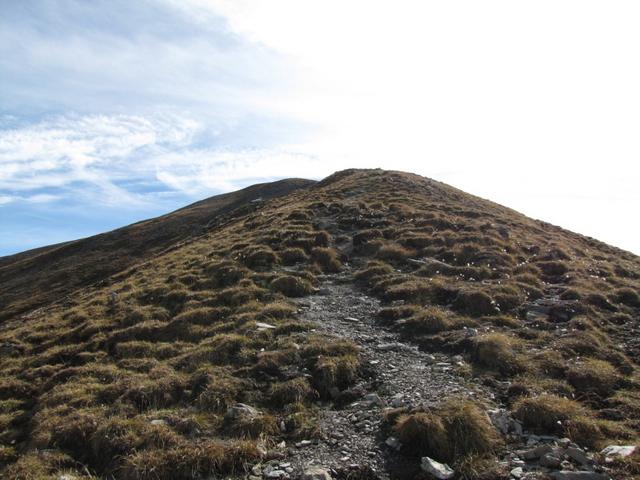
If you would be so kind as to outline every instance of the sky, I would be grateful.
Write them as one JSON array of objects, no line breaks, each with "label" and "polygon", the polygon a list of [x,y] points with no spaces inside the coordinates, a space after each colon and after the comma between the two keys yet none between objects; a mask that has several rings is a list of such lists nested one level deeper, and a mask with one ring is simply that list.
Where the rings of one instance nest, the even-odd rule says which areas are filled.
[{"label": "sky", "polygon": [[640,188],[640,4],[635,1],[432,1],[189,0],[0,0],[0,256],[94,234],[167,212],[203,198],[264,181],[288,177],[321,178],[343,168],[383,168],[409,171],[431,177],[532,216],[640,254]]}]

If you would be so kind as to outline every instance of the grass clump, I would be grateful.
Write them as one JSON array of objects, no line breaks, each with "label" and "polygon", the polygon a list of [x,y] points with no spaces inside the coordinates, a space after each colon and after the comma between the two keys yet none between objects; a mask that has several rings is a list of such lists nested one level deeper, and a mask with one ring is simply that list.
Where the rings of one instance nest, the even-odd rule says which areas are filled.
[{"label": "grass clump", "polygon": [[594,393],[600,396],[607,397],[613,393],[619,381],[619,376],[616,369],[609,363],[603,360],[593,359],[588,359],[578,362],[570,366],[566,373],[567,380],[578,392],[587,394]]},{"label": "grass clump", "polygon": [[329,397],[337,391],[341,391],[351,386],[356,380],[360,363],[358,358],[354,355],[345,355],[336,357],[320,357],[316,363],[313,372],[313,379],[314,385],[321,395],[325,397]]},{"label": "grass clump", "polygon": [[397,244],[386,244],[379,248],[376,254],[376,258],[388,262],[397,264],[405,262],[409,258],[414,255],[415,252]]},{"label": "grass clump", "polygon": [[288,297],[301,297],[312,293],[314,289],[310,282],[302,278],[290,275],[282,275],[273,280],[270,284],[271,289]]},{"label": "grass clump", "polygon": [[633,308],[640,308],[640,294],[636,291],[630,288],[622,288],[615,291],[612,297],[615,302],[623,304]]},{"label": "grass clump", "polygon": [[533,397],[525,397],[520,399],[515,402],[512,408],[515,417],[522,421],[524,426],[536,432],[541,433],[564,434],[566,423],[573,418],[587,415],[587,409],[577,401],[551,394],[543,394]]},{"label": "grass clump", "polygon": [[290,404],[303,403],[317,394],[310,384],[307,378],[299,377],[287,381],[273,384],[270,390],[270,399],[277,405],[283,407]]},{"label": "grass clump", "polygon": [[475,317],[479,317],[499,313],[499,310],[496,304],[490,295],[482,291],[476,290],[461,290],[457,295],[453,303],[453,308],[460,313]]},{"label": "grass clump", "polygon": [[278,256],[269,248],[260,248],[250,252],[244,256],[242,260],[244,264],[248,267],[252,269],[267,269],[271,267],[278,262]]},{"label": "grass clump", "polygon": [[395,423],[394,429],[405,451],[411,455],[422,456],[428,456],[442,462],[457,462],[470,455],[489,454],[496,452],[501,443],[499,435],[489,420],[487,415],[473,402],[465,400],[449,400],[435,410],[428,412],[421,412],[400,416]]},{"label": "grass clump", "polygon": [[519,341],[502,333],[489,333],[491,334],[482,335],[474,339],[473,343],[472,360],[476,364],[489,369],[494,370],[506,375],[524,371],[522,361],[515,350]]},{"label": "grass clump", "polygon": [[294,265],[298,263],[303,263],[308,261],[308,256],[303,248],[296,247],[288,248],[280,252],[281,262],[285,265]]},{"label": "grass clump", "polygon": [[123,480],[190,480],[194,478],[205,478],[242,473],[246,470],[248,465],[257,461],[262,457],[255,443],[247,441],[224,442],[213,440],[206,440],[193,444],[180,445],[167,449],[153,449],[140,451],[126,457],[121,473]]},{"label": "grass clump", "polygon": [[425,307],[421,309],[409,318],[396,322],[401,324],[402,328],[410,332],[432,334],[441,332],[450,329],[453,323],[448,312],[440,307],[431,306],[433,307]]},{"label": "grass clump", "polygon": [[326,247],[314,247],[311,252],[311,256],[314,262],[316,262],[325,273],[334,273],[339,272],[342,267],[342,264],[338,257],[338,253],[334,249]]}]

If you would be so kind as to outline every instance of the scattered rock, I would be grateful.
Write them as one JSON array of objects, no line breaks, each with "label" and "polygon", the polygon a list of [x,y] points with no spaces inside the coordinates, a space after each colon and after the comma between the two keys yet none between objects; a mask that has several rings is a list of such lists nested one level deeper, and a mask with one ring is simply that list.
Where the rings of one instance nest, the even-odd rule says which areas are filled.
[{"label": "scattered rock", "polygon": [[150,421],[150,424],[156,426],[161,425],[165,425],[167,424],[166,420],[162,419],[154,419]]},{"label": "scattered rock", "polygon": [[275,326],[267,323],[260,322],[256,322],[256,326],[258,330],[262,330],[273,329],[277,328]]},{"label": "scattered rock", "polygon": [[421,466],[422,470],[430,474],[436,478],[440,480],[447,480],[453,477],[455,473],[448,465],[440,463],[434,460],[429,457],[422,457],[421,462]]},{"label": "scattered rock", "polygon": [[360,320],[356,318],[352,317],[345,317],[344,320],[348,322],[356,323],[360,322]]},{"label": "scattered rock", "polygon": [[318,467],[309,467],[304,471],[302,475],[301,480],[333,480],[328,470]]}]

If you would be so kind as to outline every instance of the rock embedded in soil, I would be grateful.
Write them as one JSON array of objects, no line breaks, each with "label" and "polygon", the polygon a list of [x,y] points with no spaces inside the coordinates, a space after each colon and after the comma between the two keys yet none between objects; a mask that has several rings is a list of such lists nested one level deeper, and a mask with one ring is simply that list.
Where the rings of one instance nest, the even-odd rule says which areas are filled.
[{"label": "rock embedded in soil", "polygon": [[424,472],[428,473],[436,478],[440,480],[447,480],[453,478],[455,472],[448,465],[440,463],[433,459],[429,457],[422,457],[421,463],[421,467]]},{"label": "rock embedded in soil", "polygon": [[601,454],[605,456],[606,461],[612,461],[614,457],[627,457],[631,455],[636,451],[638,447],[629,445],[628,446],[610,445],[602,449]]},{"label": "rock embedded in soil", "polygon": [[605,474],[589,471],[577,471],[561,470],[563,471],[554,472],[549,475],[555,480],[610,480],[609,476]]}]

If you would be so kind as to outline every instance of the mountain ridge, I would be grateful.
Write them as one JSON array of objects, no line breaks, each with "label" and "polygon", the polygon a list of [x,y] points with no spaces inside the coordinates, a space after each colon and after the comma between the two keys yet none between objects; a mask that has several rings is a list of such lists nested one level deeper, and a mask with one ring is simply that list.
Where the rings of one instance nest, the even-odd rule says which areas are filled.
[{"label": "mountain ridge", "polygon": [[422,478],[440,462],[450,464],[456,478],[510,479],[519,467],[531,478],[572,478],[568,471],[596,479],[631,478],[640,472],[639,453],[614,458],[598,452],[607,445],[637,445],[640,422],[640,257],[529,217],[432,180],[401,172],[350,169],[250,208],[240,207],[199,233],[25,315],[0,325],[0,465],[6,478],[57,478],[64,473],[80,479],[167,480],[218,477],[285,480],[321,467],[321,478],[376,480]]}]

